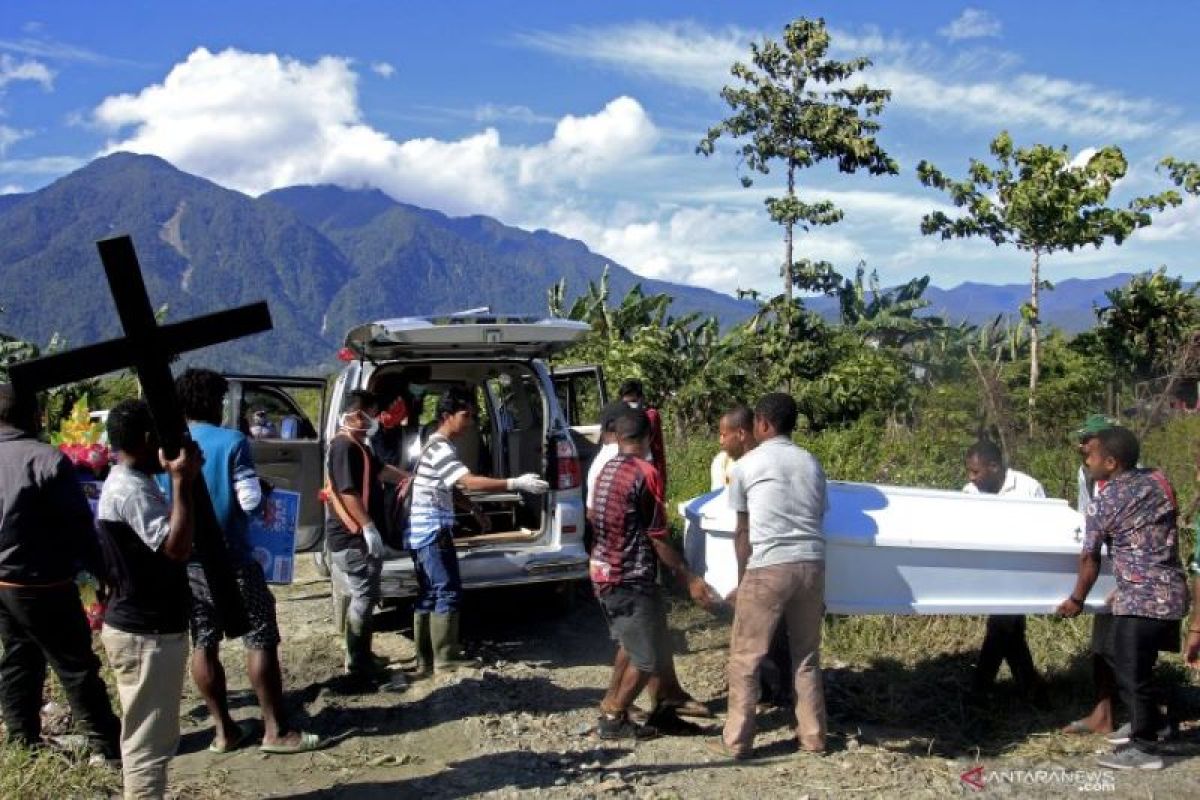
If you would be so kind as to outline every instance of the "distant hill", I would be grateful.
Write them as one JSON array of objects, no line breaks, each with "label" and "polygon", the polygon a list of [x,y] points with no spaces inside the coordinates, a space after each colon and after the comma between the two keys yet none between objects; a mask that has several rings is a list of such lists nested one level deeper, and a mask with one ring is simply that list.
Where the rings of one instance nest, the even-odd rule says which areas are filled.
[{"label": "distant hill", "polygon": [[[133,235],[153,304],[168,306],[168,319],[178,319],[263,299],[270,304],[275,331],[209,350],[193,358],[222,369],[267,372],[328,370],[345,330],[365,320],[404,315],[433,314],[486,305],[505,313],[541,314],[546,312],[546,290],[565,277],[570,297],[577,296],[608,267],[614,300],[640,281],[647,292],[671,294],[673,315],[695,311],[720,318],[724,327],[750,316],[752,304],[715,291],[642,278],[574,240],[543,230],[528,232],[482,216],[459,218],[397,202],[379,191],[320,186],[290,187],[253,198],[183,172],[157,157],[122,153],[101,158],[36,192],[0,197],[0,330],[43,344],[57,331],[74,347],[114,336],[120,331],[93,242],[122,232]],[[982,323],[1001,313],[1015,314],[1028,289],[1022,284],[999,286],[969,283],[950,289],[930,288],[931,312]],[[1071,332],[1093,324],[1092,303],[1103,301],[1103,291],[1125,283],[1128,274],[1093,280],[1066,280],[1045,295],[1044,319]],[[835,301],[816,297],[809,305],[828,316],[837,316]]]},{"label": "distant hill", "polygon": [[[546,289],[560,277],[567,277],[569,294],[579,295],[611,262],[577,242],[545,231],[526,232],[485,217],[456,218],[398,203],[377,191],[352,191],[329,186],[292,188],[253,198],[181,171],[157,157],[121,153],[102,158],[34,193],[0,196],[0,330],[44,344],[55,331],[77,346],[118,335],[119,327],[93,242],[125,232],[133,236],[153,304],[168,304],[168,319],[179,319],[261,299],[268,300],[276,327],[272,332],[208,350],[196,358],[224,369],[264,371],[328,369],[345,330],[365,320],[402,315],[441,313],[484,305],[505,313],[546,313]],[[673,314],[700,311],[731,323],[750,314],[750,304],[713,291],[645,279],[646,290],[674,295]],[[619,297],[640,278],[618,265],[610,265],[610,284]]]},{"label": "distant hill", "polygon": [[[1017,318],[1022,304],[1028,301],[1029,283],[997,285],[965,282],[947,290],[932,285],[925,291],[925,298],[931,302],[925,313],[940,316],[953,324],[964,321],[974,324],[986,324],[1001,314]],[[1055,289],[1041,292],[1041,317],[1046,324],[1072,334],[1091,328],[1096,324],[1095,307],[1107,306],[1106,291],[1125,285],[1134,276],[1125,272],[1095,279],[1068,279],[1055,284]],[[836,319],[839,313],[838,302],[832,298],[814,298],[807,301],[810,308],[828,319]]]}]

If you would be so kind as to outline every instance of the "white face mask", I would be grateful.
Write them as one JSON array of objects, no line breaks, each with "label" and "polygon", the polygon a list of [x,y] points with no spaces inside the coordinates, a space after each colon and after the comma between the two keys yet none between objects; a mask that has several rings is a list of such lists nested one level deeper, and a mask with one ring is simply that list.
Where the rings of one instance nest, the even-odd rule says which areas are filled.
[{"label": "white face mask", "polygon": [[345,430],[364,433],[369,437],[373,435],[379,428],[380,424],[377,418],[370,415],[363,411],[353,411],[343,413],[339,419],[339,425]]}]

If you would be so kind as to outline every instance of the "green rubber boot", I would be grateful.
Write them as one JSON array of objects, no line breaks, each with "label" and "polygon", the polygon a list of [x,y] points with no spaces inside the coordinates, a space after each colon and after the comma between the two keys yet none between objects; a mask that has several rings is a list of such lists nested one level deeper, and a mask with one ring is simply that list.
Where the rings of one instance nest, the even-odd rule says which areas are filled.
[{"label": "green rubber boot", "polygon": [[475,660],[467,658],[462,651],[459,637],[460,623],[459,611],[445,614],[431,614],[429,620],[434,657],[434,664],[436,672],[450,672],[460,669],[479,666]]},{"label": "green rubber boot", "polygon": [[348,621],[345,630],[345,670],[348,675],[360,677],[382,677],[388,673],[389,659],[375,655],[372,651],[373,631],[371,623],[367,620],[360,631],[355,631]]},{"label": "green rubber boot", "polygon": [[417,651],[414,677],[426,677],[432,674],[434,669],[434,648],[431,636],[430,617],[430,612],[415,612],[413,618],[413,640]]}]

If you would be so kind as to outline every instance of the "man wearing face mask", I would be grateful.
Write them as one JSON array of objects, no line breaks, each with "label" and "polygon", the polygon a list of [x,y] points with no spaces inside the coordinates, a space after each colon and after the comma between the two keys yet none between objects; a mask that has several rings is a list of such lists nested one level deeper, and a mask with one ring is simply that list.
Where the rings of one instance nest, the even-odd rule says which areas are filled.
[{"label": "man wearing face mask", "polygon": [[376,454],[364,445],[379,432],[378,402],[374,394],[363,389],[350,392],[347,405],[339,420],[339,430],[328,447],[327,473],[330,479],[326,491],[326,533],[335,580],[348,588],[350,597],[345,626],[346,672],[352,677],[367,681],[382,676],[384,664],[371,653],[373,609],[380,599],[380,580],[385,549],[380,529],[385,523],[385,494],[381,480],[396,483],[404,477],[403,471],[382,462]]}]

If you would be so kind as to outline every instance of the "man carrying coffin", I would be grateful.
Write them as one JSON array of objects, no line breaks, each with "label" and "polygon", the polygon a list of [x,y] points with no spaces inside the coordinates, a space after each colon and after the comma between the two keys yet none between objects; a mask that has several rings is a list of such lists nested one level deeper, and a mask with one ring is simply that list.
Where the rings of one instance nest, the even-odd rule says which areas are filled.
[{"label": "man carrying coffin", "polygon": [[1080,613],[1099,572],[1101,548],[1107,543],[1112,557],[1117,586],[1113,604],[1113,664],[1119,690],[1131,716],[1129,741],[1097,759],[1101,766],[1117,769],[1161,769],[1163,761],[1151,751],[1161,733],[1162,721],[1153,683],[1153,671],[1159,651],[1179,649],[1180,622],[1188,607],[1187,579],[1180,560],[1177,523],[1178,509],[1173,489],[1161,471],[1137,468],[1141,445],[1131,431],[1119,426],[1100,431],[1086,461],[1091,478],[1107,483],[1088,507],[1085,540],[1074,590],[1058,608],[1059,615],[1072,618]]},{"label": "man carrying coffin", "polygon": [[[1022,694],[1036,702],[1045,702],[1047,695],[1044,681],[1036,670],[1026,638],[1026,618],[1022,615],[991,615],[987,618],[985,639],[980,649],[973,685],[973,695],[978,699],[992,688],[1002,662],[1007,661],[1014,680]],[[1008,497],[1045,498],[1045,493],[1041,483],[1026,474],[1005,466],[1002,452],[992,441],[980,440],[967,450],[965,464],[969,480],[962,491],[972,494],[991,494]]]}]

